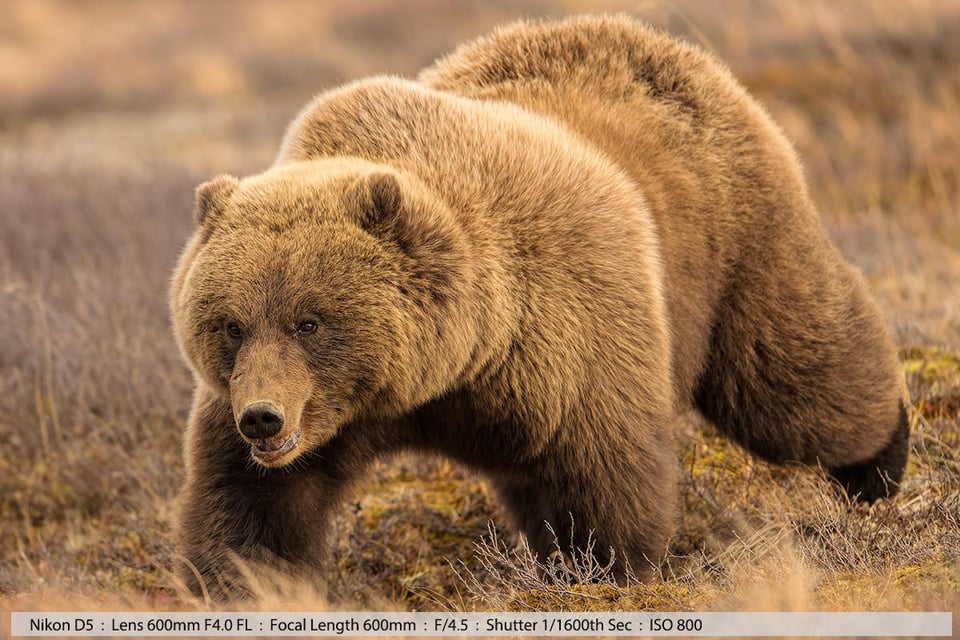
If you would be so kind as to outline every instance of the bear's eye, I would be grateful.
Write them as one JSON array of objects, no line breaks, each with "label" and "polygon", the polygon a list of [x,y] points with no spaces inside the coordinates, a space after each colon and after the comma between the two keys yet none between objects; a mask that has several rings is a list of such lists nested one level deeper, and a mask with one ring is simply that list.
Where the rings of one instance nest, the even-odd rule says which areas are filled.
[{"label": "bear's eye", "polygon": [[317,329],[317,324],[312,321],[303,321],[298,325],[297,330],[298,334],[305,335],[314,333]]},{"label": "bear's eye", "polygon": [[238,324],[230,322],[226,326],[226,332],[231,338],[238,339],[243,337],[243,332],[241,328]]}]

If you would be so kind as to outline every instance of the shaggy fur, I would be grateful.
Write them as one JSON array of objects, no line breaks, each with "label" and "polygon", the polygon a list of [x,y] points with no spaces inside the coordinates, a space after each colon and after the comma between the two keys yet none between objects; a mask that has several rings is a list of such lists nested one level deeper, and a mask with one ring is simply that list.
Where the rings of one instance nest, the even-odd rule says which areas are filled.
[{"label": "shaggy fur", "polygon": [[[179,535],[191,585],[229,594],[238,582],[231,558],[276,563],[299,575],[321,577],[328,520],[347,487],[375,457],[405,448],[440,452],[486,473],[534,547],[544,556],[552,550],[548,521],[564,543],[583,549],[592,530],[601,562],[612,548],[640,574],[663,553],[675,519],[677,470],[671,423],[677,413],[695,406],[735,441],[768,460],[822,464],[853,494],[869,501],[895,492],[905,463],[908,436],[894,351],[863,281],[828,242],[807,194],[797,159],[780,131],[723,67],[703,53],[626,18],[580,18],[557,23],[519,23],[457,50],[411,82],[387,77],[364,80],[320,95],[291,124],[274,167],[244,180],[223,176],[197,189],[197,232],[181,258],[170,295],[177,338],[198,379],[185,448],[188,463]],[[237,431],[252,407],[266,406],[276,431]]]}]

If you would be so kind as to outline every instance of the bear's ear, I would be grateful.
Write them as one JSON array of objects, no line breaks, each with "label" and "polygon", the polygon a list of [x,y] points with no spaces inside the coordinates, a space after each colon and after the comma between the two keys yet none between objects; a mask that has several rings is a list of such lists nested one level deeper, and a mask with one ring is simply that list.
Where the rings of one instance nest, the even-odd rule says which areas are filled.
[{"label": "bear's ear", "polygon": [[369,230],[379,226],[397,215],[402,205],[402,196],[400,184],[395,175],[384,172],[367,174],[360,178],[354,186],[354,199],[359,209],[361,226]]},{"label": "bear's ear", "polygon": [[194,221],[201,226],[223,212],[230,196],[239,185],[238,179],[228,175],[221,175],[199,186],[196,190],[196,203],[194,213]]}]

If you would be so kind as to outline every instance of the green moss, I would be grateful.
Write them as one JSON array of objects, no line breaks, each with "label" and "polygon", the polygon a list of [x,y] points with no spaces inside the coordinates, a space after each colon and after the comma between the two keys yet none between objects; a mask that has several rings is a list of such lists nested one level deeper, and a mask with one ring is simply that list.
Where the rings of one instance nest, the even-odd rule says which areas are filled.
[{"label": "green moss", "polygon": [[893,575],[893,582],[906,594],[922,590],[927,590],[940,593],[946,592],[960,593],[960,559],[955,558],[950,560],[946,560],[918,565],[910,565],[896,570]]},{"label": "green moss", "polygon": [[928,600],[931,594],[960,594],[960,560],[954,558],[899,567],[887,573],[839,573],[823,579],[816,589],[816,599],[820,607],[835,610],[852,610],[865,607],[879,609],[891,606],[910,609],[919,607]]},{"label": "green moss", "polygon": [[823,579],[818,586],[815,593],[815,600],[818,607],[828,610],[857,610],[868,606],[883,608],[885,581],[879,580],[877,576],[863,573],[839,573]]},{"label": "green moss", "polygon": [[507,603],[507,609],[515,611],[684,611],[704,608],[721,597],[723,592],[707,585],[692,590],[688,586],[669,582],[665,583],[620,587],[609,583],[564,585],[532,589],[515,594]]},{"label": "green moss", "polygon": [[[413,609],[433,609],[457,597],[456,576],[449,563],[459,561],[472,562],[475,542],[487,532],[487,523],[495,516],[483,484],[470,476],[442,465],[428,466],[416,474],[407,463],[381,467],[369,480],[358,487],[358,498],[341,521],[345,533],[338,538],[336,553],[341,574],[356,584],[376,582],[378,592]],[[363,595],[348,586],[350,597],[362,599]]]},{"label": "green moss", "polygon": [[749,457],[738,447],[729,440],[717,434],[713,428],[708,427],[700,431],[692,444],[685,452],[683,458],[683,464],[695,480],[720,472],[737,473],[745,472],[751,463]]},{"label": "green moss", "polygon": [[960,383],[960,352],[948,350],[936,347],[912,347],[902,349],[899,354],[904,371],[909,375],[913,375],[923,382],[928,383],[942,383],[953,384]]}]

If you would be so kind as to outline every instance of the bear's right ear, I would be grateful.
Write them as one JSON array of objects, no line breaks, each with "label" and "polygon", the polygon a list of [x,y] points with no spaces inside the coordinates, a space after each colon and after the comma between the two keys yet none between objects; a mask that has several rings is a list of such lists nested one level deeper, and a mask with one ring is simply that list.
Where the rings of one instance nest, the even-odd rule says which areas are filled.
[{"label": "bear's right ear", "polygon": [[397,215],[402,205],[402,196],[400,184],[396,176],[386,172],[379,172],[362,176],[354,186],[353,198],[361,216],[361,225],[368,230],[373,230]]},{"label": "bear's right ear", "polygon": [[196,190],[196,201],[194,213],[194,219],[197,224],[202,226],[223,212],[230,196],[239,185],[238,179],[229,175],[221,175],[199,186]]}]

